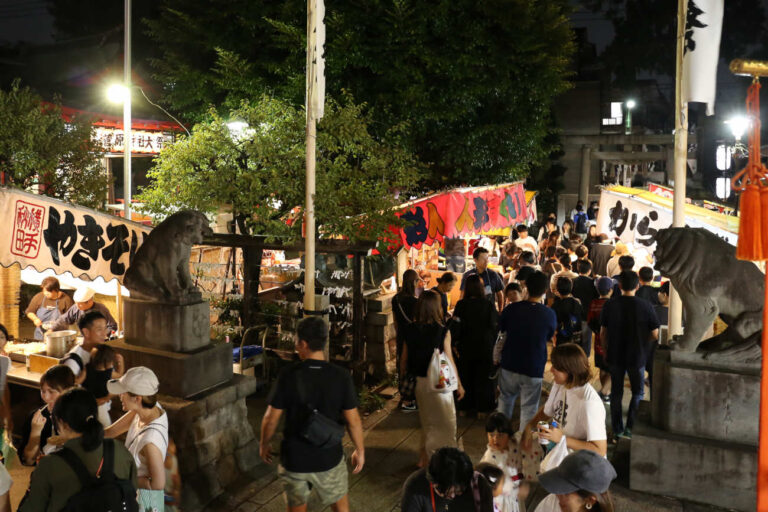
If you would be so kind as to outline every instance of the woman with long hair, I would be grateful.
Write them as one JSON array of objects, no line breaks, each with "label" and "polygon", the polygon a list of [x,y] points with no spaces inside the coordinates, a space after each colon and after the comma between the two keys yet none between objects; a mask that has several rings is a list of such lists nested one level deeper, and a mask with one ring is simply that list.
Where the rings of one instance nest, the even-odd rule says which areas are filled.
[{"label": "woman with long hair", "polygon": [[454,311],[455,327],[451,329],[454,334],[460,380],[465,384],[466,394],[457,404],[460,411],[464,412],[475,411],[482,417],[493,410],[495,405],[495,382],[488,378],[493,365],[492,355],[498,321],[498,314],[493,304],[485,299],[484,283],[478,275],[471,275],[466,279],[464,298],[458,302]]},{"label": "woman with long hair", "polygon": [[530,446],[532,431],[536,430],[536,426],[539,421],[557,421],[559,426],[541,429],[539,437],[557,443],[565,436],[568,451],[591,450],[603,456],[607,454],[607,434],[605,424],[605,408],[604,403],[590,383],[592,375],[589,362],[582,348],[574,343],[564,343],[554,348],[550,354],[554,383],[547,402],[530,421],[523,431],[523,448]]},{"label": "woman with long hair", "polygon": [[[399,291],[392,299],[392,310],[395,323],[396,337],[396,368],[398,372],[398,376],[401,381],[405,378],[405,371],[400,371],[403,349],[405,342],[405,333],[408,325],[413,324],[417,300],[416,292],[420,279],[419,275],[415,269],[408,269],[403,273],[402,280],[402,285]],[[401,396],[401,408],[408,412],[416,410],[416,404],[413,396]]]},{"label": "woman with long hair", "polygon": [[[422,293],[418,300],[414,322],[408,325],[406,331],[401,370],[416,376],[415,396],[419,406],[419,414],[422,430],[422,447],[419,465],[423,468],[429,458],[437,449],[447,446],[453,447],[457,446],[456,437],[456,412],[452,393],[443,393],[432,391],[427,378],[427,371],[435,349],[444,354],[455,368],[451,344],[451,336],[444,324],[439,295],[431,289]],[[464,389],[459,377],[457,394],[460,401],[464,396]]]},{"label": "woman with long hair", "polygon": [[[98,412],[96,400],[91,393],[81,388],[72,388],[60,395],[54,405],[52,414],[62,441],[64,441],[62,450],[78,459],[93,477],[98,474],[105,458],[105,450],[113,450],[113,471],[117,480],[129,480],[137,488],[137,469],[132,456],[122,443],[104,439],[104,429],[98,419]],[[32,474],[29,489],[19,508],[20,512],[58,511],[63,509],[69,498],[78,493],[82,487],[81,481],[63,456],[50,455],[42,458]],[[132,491],[127,499],[135,500],[135,492]]]}]

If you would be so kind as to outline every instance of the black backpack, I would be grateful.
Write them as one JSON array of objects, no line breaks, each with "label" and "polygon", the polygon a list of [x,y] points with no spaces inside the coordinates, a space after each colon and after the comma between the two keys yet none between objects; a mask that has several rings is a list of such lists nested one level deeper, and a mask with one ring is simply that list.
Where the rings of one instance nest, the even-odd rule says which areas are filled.
[{"label": "black backpack", "polygon": [[574,217],[575,225],[575,229],[576,233],[583,234],[588,233],[588,217],[586,213],[582,212],[577,212]]},{"label": "black backpack", "polygon": [[100,476],[92,476],[75,452],[65,447],[52,455],[61,457],[75,473],[79,478],[81,485],[80,490],[69,498],[62,512],[139,512],[136,496],[136,490],[131,481],[116,478],[114,471],[114,441],[106,438],[103,443],[103,458]]}]

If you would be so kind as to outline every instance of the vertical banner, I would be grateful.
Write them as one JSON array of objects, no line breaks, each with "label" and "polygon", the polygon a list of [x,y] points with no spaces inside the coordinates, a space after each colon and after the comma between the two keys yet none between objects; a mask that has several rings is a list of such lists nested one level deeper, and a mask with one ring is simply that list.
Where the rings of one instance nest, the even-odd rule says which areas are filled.
[{"label": "vertical banner", "polygon": [[69,271],[76,277],[86,276],[92,280],[100,276],[106,281],[117,278],[120,282],[136,251],[150,230],[149,227],[101,212],[68,204],[51,198],[6,188],[0,188],[0,217],[6,221],[0,224],[0,265],[7,267],[17,262],[23,269],[30,266],[41,272],[49,268],[59,275]]},{"label": "vertical banner", "polygon": [[432,245],[435,241],[440,242],[445,238],[453,238],[470,234],[477,234],[511,226],[526,221],[527,215],[525,192],[522,182],[489,188],[461,189],[434,195],[408,205],[398,216],[408,223],[398,231],[404,247],[420,249],[423,244]]},{"label": "vertical banner", "polygon": [[701,102],[707,104],[707,115],[713,115],[715,102],[717,69],[721,36],[724,5],[724,0],[688,0],[684,36],[682,88],[682,99],[684,103],[693,102]]}]

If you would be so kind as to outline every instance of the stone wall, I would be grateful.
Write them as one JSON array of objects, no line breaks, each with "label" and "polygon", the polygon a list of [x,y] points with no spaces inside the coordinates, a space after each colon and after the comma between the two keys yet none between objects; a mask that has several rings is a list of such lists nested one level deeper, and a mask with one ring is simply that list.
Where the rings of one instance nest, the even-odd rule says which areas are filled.
[{"label": "stone wall", "polygon": [[387,374],[395,372],[396,344],[396,333],[392,310],[392,300],[394,293],[374,297],[367,300],[367,314],[365,320],[365,336],[366,344],[365,359],[373,368],[374,378],[384,378]]},{"label": "stone wall", "polygon": [[231,381],[190,400],[161,395],[160,400],[169,417],[170,435],[177,447],[177,454],[182,482],[182,509],[186,512],[196,512],[201,510],[241,476],[260,463],[258,441],[247,418],[246,397],[255,392],[257,383],[255,378],[235,374]]}]

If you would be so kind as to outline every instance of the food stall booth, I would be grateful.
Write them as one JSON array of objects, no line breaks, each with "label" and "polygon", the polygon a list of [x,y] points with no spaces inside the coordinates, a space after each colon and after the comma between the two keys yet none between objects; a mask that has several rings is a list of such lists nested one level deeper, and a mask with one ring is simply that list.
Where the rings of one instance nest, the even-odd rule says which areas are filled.
[{"label": "food stall booth", "polygon": [[[0,263],[5,271],[12,269],[18,287],[24,282],[37,285],[47,275],[58,277],[63,289],[74,288],[85,283],[101,295],[115,297],[115,317],[121,327],[120,303],[124,290],[120,283],[132,257],[150,230],[148,226],[44,196],[32,194],[20,190],[0,187],[0,217],[10,221],[0,224]],[[9,383],[38,388],[41,373],[59,360],[46,356],[44,344],[20,337],[18,321],[11,333],[16,339],[6,349],[13,362],[7,378]],[[14,303],[2,305],[12,311],[18,317],[18,298]]]},{"label": "food stall booth", "polygon": [[[397,280],[407,268],[414,268],[419,272],[428,288],[435,286],[437,278],[449,269],[455,271],[460,280],[462,271],[472,267],[472,253],[479,237],[509,236],[517,224],[530,222],[531,207],[535,213],[535,193],[526,193],[522,181],[500,185],[452,189],[404,204],[399,207],[401,219],[405,221],[405,225],[397,229],[397,241],[401,246],[397,259]],[[454,305],[460,297],[459,286],[455,286],[449,297],[450,304]],[[496,258],[491,257],[489,267],[500,272]]]}]

